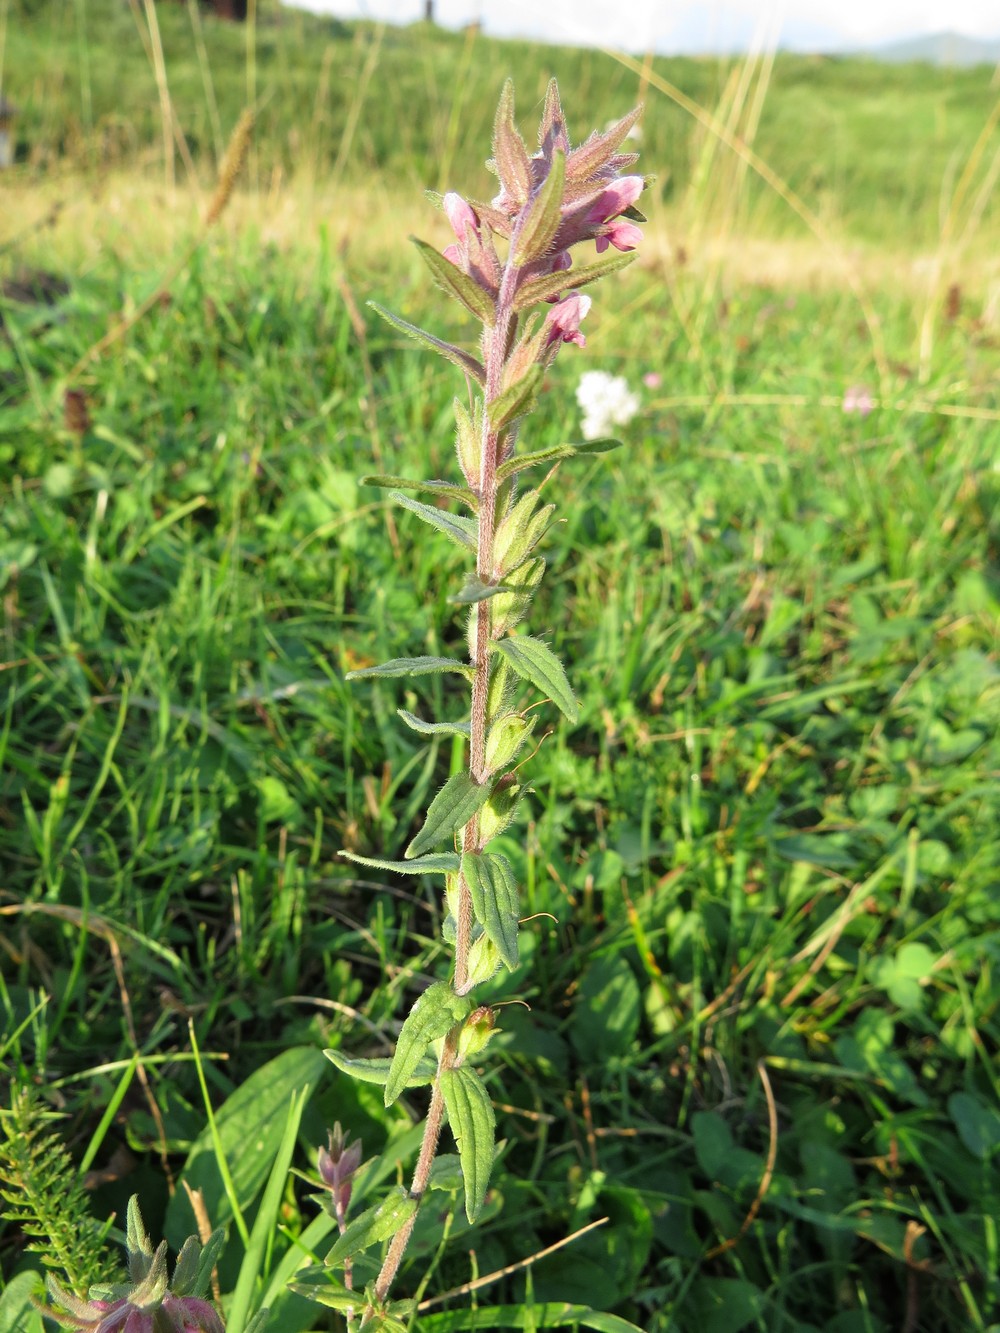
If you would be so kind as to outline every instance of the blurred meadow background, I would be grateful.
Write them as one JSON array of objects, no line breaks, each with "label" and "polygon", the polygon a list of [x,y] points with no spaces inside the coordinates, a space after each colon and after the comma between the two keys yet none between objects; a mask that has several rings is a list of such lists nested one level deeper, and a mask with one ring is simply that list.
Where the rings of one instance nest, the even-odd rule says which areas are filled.
[{"label": "blurred meadow background", "polygon": [[[199,1224],[186,1185],[230,1236],[218,1279],[224,1310],[249,1263],[241,1309],[269,1305],[274,1333],[339,1328],[338,1316],[288,1291],[286,1282],[330,1240],[300,1175],[261,1204],[295,1090],[310,1085],[293,1163],[307,1177],[334,1120],[408,1170],[418,1142],[419,1097],[385,1110],[379,1089],[348,1081],[320,1053],[381,1054],[410,1001],[442,968],[437,883],[360,872],[336,851],[398,857],[429,797],[462,757],[438,737],[422,746],[394,715],[419,695],[343,682],[352,666],[461,648],[464,619],[449,602],[462,561],[357,479],[366,472],[454,476],[450,402],[461,380],[376,319],[369,298],[460,342],[471,329],[440,302],[406,234],[445,244],[449,229],[422,191],[492,192],[484,165],[499,86],[512,75],[526,134],[554,74],[577,141],[642,100],[641,169],[655,174],[640,261],[596,289],[586,352],[563,351],[527,445],[580,438],[579,375],[597,368],[624,377],[640,402],[619,452],[566,466],[533,625],[561,652],[583,706],[576,727],[544,709],[548,737],[531,763],[530,821],[507,840],[522,886],[521,970],[489,989],[505,1006],[490,1081],[504,1145],[484,1219],[470,1236],[455,1202],[422,1220],[400,1287],[411,1295],[429,1266],[414,1330],[583,1328],[688,1333],[946,1333],[1000,1328],[1000,854],[1000,79],[994,71],[759,53],[736,60],[622,57],[435,29],[340,22],[262,3],[239,25],[185,2],[0,0],[0,84],[14,107],[15,164],[0,174],[0,865],[1,1227],[0,1333],[41,1333],[31,1299],[44,1258],[83,1281],[110,1271],[85,1217],[104,1221],[138,1191],[150,1233],[177,1246]],[[247,107],[256,117],[238,180],[223,161]],[[262,1206],[274,1213],[265,1246],[247,1233]],[[428,677],[435,714],[447,713],[448,683]],[[370,1169],[355,1189],[360,1202],[381,1183]],[[604,1218],[555,1254],[541,1252]]]}]

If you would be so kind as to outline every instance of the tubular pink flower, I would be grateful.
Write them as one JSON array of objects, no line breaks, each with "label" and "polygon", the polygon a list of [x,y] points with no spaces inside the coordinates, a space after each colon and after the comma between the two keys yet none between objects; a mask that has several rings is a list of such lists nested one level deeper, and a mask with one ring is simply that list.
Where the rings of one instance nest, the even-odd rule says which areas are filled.
[{"label": "tubular pink flower", "polygon": [[617,217],[636,202],[644,187],[644,179],[640,176],[626,176],[613,181],[602,193],[590,211],[590,219],[595,222],[606,223]]},{"label": "tubular pink flower", "polygon": [[448,192],[444,196],[442,205],[457,238],[461,242],[465,240],[466,227],[471,225],[474,230],[478,232],[478,225],[475,213],[469,204],[457,192]]},{"label": "tubular pink flower", "polygon": [[596,248],[599,254],[606,250],[610,244],[620,251],[629,251],[634,250],[642,239],[643,234],[640,227],[633,223],[619,219],[615,219],[610,224],[604,232],[596,237]]},{"label": "tubular pink flower", "polygon": [[553,306],[544,320],[548,330],[545,346],[549,347],[558,342],[572,343],[585,348],[586,338],[580,331],[580,324],[589,311],[592,303],[589,295],[573,292]]}]

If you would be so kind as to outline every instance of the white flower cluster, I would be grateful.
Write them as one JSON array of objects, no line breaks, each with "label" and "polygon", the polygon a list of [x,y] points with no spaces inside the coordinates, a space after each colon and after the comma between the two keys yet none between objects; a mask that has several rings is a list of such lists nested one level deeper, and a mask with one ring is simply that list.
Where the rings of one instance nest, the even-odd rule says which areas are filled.
[{"label": "white flower cluster", "polygon": [[583,414],[582,432],[586,440],[597,439],[607,435],[617,426],[627,425],[640,411],[640,401],[630,389],[626,378],[614,376],[604,371],[591,371],[583,374],[576,391],[577,402]]}]

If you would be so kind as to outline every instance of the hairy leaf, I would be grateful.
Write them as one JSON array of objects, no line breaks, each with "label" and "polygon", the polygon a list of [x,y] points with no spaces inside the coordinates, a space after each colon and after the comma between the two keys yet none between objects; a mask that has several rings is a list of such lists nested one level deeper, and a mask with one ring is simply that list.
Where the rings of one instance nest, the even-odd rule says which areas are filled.
[{"label": "hairy leaf", "polygon": [[401,861],[386,859],[365,857],[341,848],[339,854],[356,863],[369,867],[397,873],[418,875],[449,872],[458,868],[459,860],[457,853],[438,853]]},{"label": "hairy leaf", "polygon": [[502,656],[521,677],[529,681],[544,693],[548,695],[570,722],[577,722],[579,714],[579,708],[561,663],[548,646],[538,639],[528,636],[502,640],[491,645],[494,651]]},{"label": "hairy leaf", "polygon": [[527,149],[514,123],[514,92],[512,80],[507,79],[503,87],[494,122],[493,149],[493,166],[507,193],[521,205],[527,200],[532,187],[531,165]]},{"label": "hairy leaf", "polygon": [[[390,1068],[392,1062],[390,1057],[362,1058],[351,1058],[334,1049],[327,1049],[322,1053],[342,1072],[357,1080],[385,1087],[388,1080]],[[408,1088],[427,1085],[433,1082],[437,1071],[437,1063],[431,1058],[422,1058],[409,1076],[406,1084]]]},{"label": "hairy leaf", "polygon": [[481,385],[485,384],[485,370],[481,362],[452,344],[443,341],[426,331],[410,323],[373,301],[367,302],[381,317],[398,330],[440,354],[467,373]]},{"label": "hairy leaf", "polygon": [[509,971],[514,971],[518,965],[518,890],[513,870],[506,858],[494,853],[465,853],[462,858],[462,873],[469,888],[476,920],[481,924],[486,935],[496,947]]},{"label": "hairy leaf", "polygon": [[544,256],[548,250],[561,222],[561,208],[566,171],[566,158],[564,153],[557,151],[553,154],[552,165],[545,180],[528,204],[521,224],[512,239],[512,258],[515,265],[521,267]]},{"label": "hairy leaf", "polygon": [[448,672],[453,672],[464,675],[471,680],[474,674],[474,669],[467,664],[453,659],[428,656],[422,656],[413,658],[398,658],[378,665],[352,670],[346,674],[345,679],[350,680],[369,678],[389,678]]},{"label": "hairy leaf", "polygon": [[385,1105],[390,1107],[402,1092],[433,1041],[446,1035],[455,1024],[465,1018],[471,1010],[471,1000],[457,996],[448,983],[438,982],[433,984],[418,997],[403,1023],[392,1060],[384,1094]]},{"label": "hairy leaf", "polygon": [[474,604],[496,596],[507,590],[503,584],[484,584],[473,574],[469,574],[460,592],[448,597],[448,603],[455,605],[465,605]]},{"label": "hairy leaf", "polygon": [[579,455],[603,453],[622,446],[622,441],[611,438],[575,443],[568,443],[512,458],[500,465],[497,471],[497,481],[502,481],[532,467],[547,464]]},{"label": "hairy leaf", "polygon": [[475,510],[477,505],[477,498],[471,489],[440,480],[418,480],[386,475],[367,475],[360,478],[359,484],[369,486],[399,490],[410,490],[458,501]]},{"label": "hairy leaf", "polygon": [[447,734],[460,735],[468,737],[471,729],[469,722],[426,722],[405,709],[397,709],[397,713],[408,727],[417,732],[424,735]]},{"label": "hairy leaf", "polygon": [[477,550],[477,536],[478,526],[475,520],[449,514],[432,506],[428,506],[394,491],[389,494],[391,499],[449,537],[459,545],[473,551]]},{"label": "hairy leaf", "polygon": [[490,790],[489,784],[477,784],[466,770],[453,775],[435,797],[430,806],[423,826],[403,854],[408,858],[416,857],[427,848],[448,838],[464,826],[489,798]]},{"label": "hairy leaf", "polygon": [[389,1195],[378,1204],[366,1210],[351,1221],[326,1257],[326,1266],[336,1266],[373,1245],[389,1238],[402,1228],[417,1211],[418,1201],[410,1196],[403,1187],[395,1187]]},{"label": "hairy leaf", "polygon": [[432,246],[417,238],[411,238],[427,264],[438,285],[462,304],[475,317],[491,327],[495,318],[494,301],[477,283]]},{"label": "hairy leaf", "polygon": [[474,1222],[484,1204],[494,1157],[495,1116],[489,1096],[478,1075],[470,1067],[462,1066],[444,1072],[441,1077],[441,1087],[449,1122],[458,1150],[464,1179],[466,1214],[470,1223]]},{"label": "hairy leaf", "polygon": [[544,368],[536,365],[532,367],[517,381],[506,389],[488,405],[487,410],[491,428],[497,432],[514,419],[530,411],[534,404],[537,393],[544,375]]},{"label": "hairy leaf", "polygon": [[593,263],[577,269],[560,271],[532,280],[519,289],[514,302],[514,309],[519,311],[542,300],[578,288],[627,266],[637,257],[637,251],[608,255]]}]

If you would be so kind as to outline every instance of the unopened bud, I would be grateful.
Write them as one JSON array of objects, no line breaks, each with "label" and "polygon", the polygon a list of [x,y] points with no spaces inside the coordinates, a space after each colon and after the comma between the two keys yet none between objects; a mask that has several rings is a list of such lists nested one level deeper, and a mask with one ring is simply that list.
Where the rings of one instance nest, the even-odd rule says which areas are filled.
[{"label": "unopened bud", "polygon": [[487,1006],[480,1006],[469,1015],[458,1036],[458,1056],[461,1061],[476,1055],[483,1050],[495,1031],[495,1011]]}]

